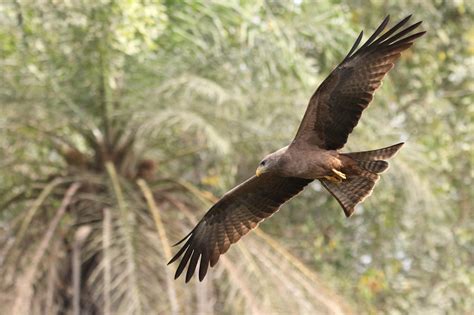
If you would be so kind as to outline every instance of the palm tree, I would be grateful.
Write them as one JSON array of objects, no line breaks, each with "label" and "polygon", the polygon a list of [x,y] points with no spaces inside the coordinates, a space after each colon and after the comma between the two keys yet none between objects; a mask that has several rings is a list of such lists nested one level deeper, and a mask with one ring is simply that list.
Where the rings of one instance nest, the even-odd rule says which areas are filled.
[{"label": "palm tree", "polygon": [[[473,255],[472,184],[472,91],[473,11],[464,1],[438,2],[419,0],[415,9],[404,2],[354,1],[336,4],[332,1],[221,1],[195,0],[138,3],[124,0],[34,2],[14,1],[0,3],[0,313],[195,313],[350,313],[347,302],[361,313],[467,313],[474,308],[472,268]],[[429,35],[401,58],[400,65],[391,72],[350,139],[348,149],[370,149],[409,139],[372,195],[350,220],[345,220],[338,206],[316,183],[225,255],[204,283],[172,281],[173,267],[165,265],[174,250],[169,245],[183,237],[218,196],[252,173],[259,158],[288,142],[294,133],[313,90],[348,51],[359,30],[370,31],[389,12],[395,20],[409,13],[413,9],[416,19],[423,20]],[[326,282],[344,296],[343,300],[326,287]]]},{"label": "palm tree", "polygon": [[[252,312],[348,313],[348,307],[318,279],[315,274],[266,233],[259,231],[228,253],[206,281],[186,286],[172,279],[172,268],[165,266],[171,255],[170,240],[177,240],[194,224],[204,210],[251,164],[247,161],[234,161],[234,153],[261,150],[260,144],[244,141],[264,132],[264,126],[244,121],[292,88],[285,80],[291,76],[310,76],[299,68],[299,58],[283,33],[274,35],[279,53],[291,56],[291,60],[282,60],[269,55],[275,43],[248,44],[253,50],[241,66],[228,67],[229,59],[224,54],[237,52],[242,43],[264,39],[269,33],[232,5],[214,5],[192,0],[188,4],[152,5],[136,8],[131,3],[119,1],[111,4],[95,4],[88,7],[65,4],[46,8],[40,4],[19,4],[4,7],[12,32],[8,39],[14,47],[6,53],[5,89],[2,93],[6,119],[2,122],[3,174],[2,221],[6,223],[0,233],[1,312],[19,314],[85,313],[89,314],[136,313],[211,313],[219,309],[231,313]],[[250,81],[268,91],[268,82],[279,84],[282,90],[270,95],[262,106],[255,103],[262,101],[243,94]],[[242,86],[222,85],[240,72],[248,75]],[[198,26],[189,17],[202,11]],[[227,34],[247,25],[242,34]],[[221,167],[211,167],[217,159],[224,160]],[[272,76],[282,76],[283,80],[274,80]],[[267,23],[277,23],[269,17]],[[207,66],[198,63],[206,59]],[[214,63],[215,69],[206,69]]]}]

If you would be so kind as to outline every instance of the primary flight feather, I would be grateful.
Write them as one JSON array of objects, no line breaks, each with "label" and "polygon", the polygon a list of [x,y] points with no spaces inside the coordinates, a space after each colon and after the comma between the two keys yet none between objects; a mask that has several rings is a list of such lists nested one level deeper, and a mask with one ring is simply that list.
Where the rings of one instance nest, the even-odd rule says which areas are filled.
[{"label": "primary flight feather", "polygon": [[383,78],[400,56],[401,52],[409,48],[418,37],[422,36],[425,32],[410,33],[419,26],[421,22],[406,26],[411,16],[407,17],[384,33],[383,32],[389,21],[388,15],[369,39],[358,49],[363,33],[361,33],[345,58],[322,83],[310,99],[307,109],[296,135],[291,144],[267,156],[260,162],[255,175],[228,192],[215,204],[209,210],[188,235],[176,245],[185,242],[169,263],[173,263],[182,256],[175,275],[177,279],[187,268],[185,282],[189,282],[199,265],[199,281],[204,278],[209,268],[214,266],[229,247],[252,229],[256,228],[261,221],[278,211],[280,206],[303,190],[313,180],[320,180],[322,184],[336,199],[343,209],[346,216],[352,215],[355,206],[369,196],[380,174],[388,168],[386,160],[392,157],[401,147],[402,143],[376,150],[351,153],[341,153],[336,150],[343,148],[349,135],[357,124],[363,111],[370,103]]}]

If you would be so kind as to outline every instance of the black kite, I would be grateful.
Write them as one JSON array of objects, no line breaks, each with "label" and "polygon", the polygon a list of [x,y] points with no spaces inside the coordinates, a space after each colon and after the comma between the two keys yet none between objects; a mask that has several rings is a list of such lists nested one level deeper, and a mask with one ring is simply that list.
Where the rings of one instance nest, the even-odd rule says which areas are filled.
[{"label": "black kite", "polygon": [[316,179],[335,197],[342,207],[346,216],[351,216],[355,206],[369,196],[380,174],[388,168],[386,160],[390,158],[399,150],[403,143],[377,150],[353,153],[339,153],[338,149],[343,147],[365,108],[369,105],[384,76],[392,68],[402,52],[412,46],[414,40],[423,35],[425,31],[408,35],[422,23],[418,22],[403,29],[411,16],[404,19],[387,31],[382,34],[389,21],[388,15],[371,37],[358,49],[363,33],[361,33],[345,58],[322,83],[311,98],[305,114],[294,140],[287,146],[265,157],[260,163],[254,176],[225,194],[217,203],[213,205],[191,232],[176,245],[186,242],[169,263],[174,262],[184,254],[175,274],[175,278],[179,277],[188,265],[186,276],[186,283],[190,280],[199,264],[199,280],[204,279],[209,266],[213,267],[229,247],[265,219],[277,211],[280,206],[303,190],[309,183]]}]

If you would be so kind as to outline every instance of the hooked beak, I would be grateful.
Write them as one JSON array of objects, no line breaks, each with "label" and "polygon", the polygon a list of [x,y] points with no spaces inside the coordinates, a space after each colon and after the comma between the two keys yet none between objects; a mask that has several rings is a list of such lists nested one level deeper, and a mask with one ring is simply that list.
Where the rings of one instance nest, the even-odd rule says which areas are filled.
[{"label": "hooked beak", "polygon": [[263,166],[258,166],[256,170],[256,176],[258,177],[266,171],[265,167]]}]

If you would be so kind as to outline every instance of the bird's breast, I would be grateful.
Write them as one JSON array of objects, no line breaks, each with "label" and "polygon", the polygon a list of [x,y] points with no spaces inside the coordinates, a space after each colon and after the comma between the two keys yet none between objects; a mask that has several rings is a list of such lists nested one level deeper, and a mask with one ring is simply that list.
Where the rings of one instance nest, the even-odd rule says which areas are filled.
[{"label": "bird's breast", "polygon": [[340,162],[337,157],[338,155],[336,151],[330,151],[324,150],[317,148],[319,149],[305,150],[306,149],[292,151],[285,158],[286,160],[284,164],[284,176],[305,178],[308,179],[315,179],[323,177],[331,173],[332,168],[340,169]]}]

